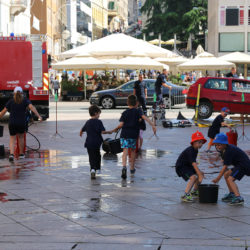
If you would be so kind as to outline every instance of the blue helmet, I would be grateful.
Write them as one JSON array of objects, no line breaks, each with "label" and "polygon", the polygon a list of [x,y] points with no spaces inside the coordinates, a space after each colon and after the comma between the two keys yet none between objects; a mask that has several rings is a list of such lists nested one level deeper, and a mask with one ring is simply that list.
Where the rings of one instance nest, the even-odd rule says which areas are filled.
[{"label": "blue helmet", "polygon": [[218,134],[217,134],[213,142],[213,143],[224,144],[228,144],[228,138],[226,134],[224,133],[220,133]]}]

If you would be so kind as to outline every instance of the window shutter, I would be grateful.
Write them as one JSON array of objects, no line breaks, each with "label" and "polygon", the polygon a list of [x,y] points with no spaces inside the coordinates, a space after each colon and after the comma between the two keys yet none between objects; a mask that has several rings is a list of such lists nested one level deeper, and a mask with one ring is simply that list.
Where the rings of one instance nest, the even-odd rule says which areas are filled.
[{"label": "window shutter", "polygon": [[240,6],[240,25],[244,25],[244,7],[242,6]]},{"label": "window shutter", "polygon": [[220,13],[220,24],[221,26],[225,26],[225,6],[221,6]]},{"label": "window shutter", "polygon": [[248,25],[250,25],[250,7],[249,5],[248,12]]}]

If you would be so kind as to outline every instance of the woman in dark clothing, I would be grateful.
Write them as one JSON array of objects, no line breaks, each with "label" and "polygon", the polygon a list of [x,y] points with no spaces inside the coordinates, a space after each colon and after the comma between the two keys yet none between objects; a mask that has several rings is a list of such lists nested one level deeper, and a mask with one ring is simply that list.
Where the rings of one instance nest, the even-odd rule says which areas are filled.
[{"label": "woman in dark clothing", "polygon": [[9,125],[10,141],[9,146],[10,150],[9,161],[14,161],[14,156],[15,140],[16,136],[18,136],[19,142],[19,153],[20,151],[19,159],[21,159],[25,158],[24,151],[24,135],[26,128],[26,114],[27,108],[31,110],[38,118],[38,119],[42,121],[42,118],[37,111],[35,107],[31,104],[30,100],[27,99],[23,97],[23,92],[22,88],[18,86],[14,90],[14,95],[13,99],[10,99],[5,106],[5,107],[0,113],[0,118],[4,116],[7,111],[10,113],[9,121]]}]

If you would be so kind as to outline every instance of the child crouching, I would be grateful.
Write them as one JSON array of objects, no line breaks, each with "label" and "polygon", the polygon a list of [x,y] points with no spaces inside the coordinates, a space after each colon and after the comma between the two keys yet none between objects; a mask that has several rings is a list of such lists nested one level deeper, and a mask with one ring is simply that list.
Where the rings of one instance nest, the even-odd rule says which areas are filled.
[{"label": "child crouching", "polygon": [[[188,181],[185,191],[184,195],[181,198],[182,201],[187,202],[193,202],[193,198],[198,196],[198,185],[202,182],[204,175],[204,174],[198,167],[196,160],[198,153],[198,151],[206,141],[206,140],[201,132],[198,131],[194,133],[193,132],[192,137],[191,146],[190,146],[183,151],[178,158],[176,164],[176,172],[178,176],[183,178],[186,181]],[[193,187],[193,191],[191,193],[191,191]]]},{"label": "child crouching", "polygon": [[[220,154],[223,161],[223,167],[219,174],[213,181],[214,183],[218,183],[223,176],[224,176],[226,183],[228,187],[229,193],[225,195],[222,199],[223,202],[229,203],[229,205],[240,205],[244,204],[244,200],[240,193],[237,185],[235,182],[236,180],[240,181],[245,175],[250,177],[250,160],[248,156],[244,151],[237,147],[228,143],[228,139],[227,135],[223,133],[220,133],[216,135],[214,142],[216,149]],[[234,167],[232,169],[228,169],[229,165]]]}]

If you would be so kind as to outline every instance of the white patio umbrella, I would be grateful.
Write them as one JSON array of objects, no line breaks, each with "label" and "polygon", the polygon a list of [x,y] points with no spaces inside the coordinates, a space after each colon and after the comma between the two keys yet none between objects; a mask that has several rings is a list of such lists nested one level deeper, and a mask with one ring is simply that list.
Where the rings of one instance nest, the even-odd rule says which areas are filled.
[{"label": "white patio umbrella", "polygon": [[162,44],[166,44],[166,42],[162,40],[160,41],[159,39],[155,39],[148,42],[151,44],[156,45]]},{"label": "white patio umbrella", "polygon": [[235,63],[244,64],[249,64],[250,62],[250,55],[246,54],[247,53],[238,52],[235,52],[231,53],[224,55],[220,57],[219,58],[223,60]]},{"label": "white patio umbrella", "polygon": [[178,40],[175,41],[175,39],[171,39],[165,42],[166,45],[174,45],[176,42],[176,44],[180,44],[183,42]]},{"label": "white patio umbrella", "polygon": [[73,57],[80,53],[83,55],[81,56],[90,56],[89,52],[88,54],[88,50],[90,47],[90,43],[87,43],[87,44],[79,46],[75,48],[68,50],[64,52],[59,55],[59,59],[62,60],[68,59]]},{"label": "white patio umbrella", "polygon": [[100,39],[94,41],[88,44],[81,46],[83,53],[79,52],[76,56],[86,56],[86,53],[88,53],[92,56],[96,57],[100,57],[107,56],[105,57],[118,56],[116,57],[123,56],[146,56],[154,58],[164,56],[170,56],[174,53],[170,51],[148,43],[146,41],[134,38],[121,33],[118,34],[113,34]]},{"label": "white patio umbrella", "polygon": [[129,56],[121,59],[102,59],[105,61],[109,63],[109,67],[113,67],[117,69],[150,69],[161,70],[164,68],[169,69],[168,65],[165,65],[152,59],[148,57],[133,57]]},{"label": "white patio umbrella", "polygon": [[169,65],[178,65],[185,62],[190,61],[190,59],[180,56],[175,56],[177,57],[171,57],[163,58],[165,57],[160,57],[153,59],[159,62],[168,64]]},{"label": "white patio umbrella", "polygon": [[198,45],[198,46],[196,50],[196,54],[198,55],[205,52],[202,46],[203,45]]},{"label": "white patio umbrella", "polygon": [[248,65],[246,64],[250,64],[250,55],[247,54],[242,52],[232,52],[234,53],[230,53],[220,57],[219,58],[223,60],[238,64],[244,64],[244,76],[247,77],[247,69]]},{"label": "white patio umbrella", "polygon": [[178,67],[179,70],[223,70],[229,69],[234,66],[235,66],[233,63],[225,61],[221,59],[217,58],[213,55],[207,52],[204,52],[200,54],[193,59],[187,62],[180,64]]},{"label": "white patio umbrella", "polygon": [[69,59],[53,64],[52,63],[52,68],[58,70],[76,70],[93,69],[97,69],[95,70],[101,69],[105,69],[107,68],[109,63],[106,63],[108,62],[96,58],[90,57],[74,57]]}]

